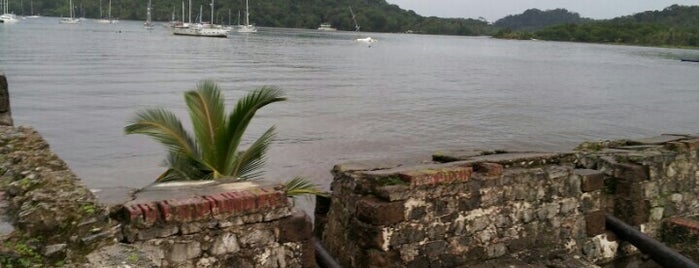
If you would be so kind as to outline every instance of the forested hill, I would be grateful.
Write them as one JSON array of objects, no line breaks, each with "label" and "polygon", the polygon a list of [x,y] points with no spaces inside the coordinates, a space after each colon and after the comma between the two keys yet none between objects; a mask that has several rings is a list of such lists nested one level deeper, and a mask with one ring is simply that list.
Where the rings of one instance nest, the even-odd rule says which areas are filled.
[{"label": "forested hill", "polygon": [[514,39],[537,39],[555,41],[565,41],[622,44],[653,46],[690,47],[699,47],[699,6],[687,6],[673,5],[660,11],[648,11],[607,20],[598,20],[590,22],[574,23],[566,23],[547,27],[537,31],[514,31],[510,29],[501,29],[493,36],[497,38]]},{"label": "forested hill", "polygon": [[513,30],[522,30],[531,31],[540,29],[549,26],[567,23],[583,23],[592,21],[591,19],[583,18],[577,13],[571,12],[565,9],[557,9],[542,11],[538,9],[529,9],[521,14],[514,15],[510,15],[498,20],[494,24],[494,26]]},{"label": "forested hill", "polygon": [[607,43],[613,43],[658,46],[674,46],[699,47],[699,6],[685,6],[673,5],[661,11],[650,11],[639,13],[629,16],[620,17],[615,19],[583,24],[564,24],[543,29],[534,33],[535,38],[547,40]]},{"label": "forested hill", "polygon": [[[383,0],[249,0],[251,22],[259,26],[301,28],[317,28],[320,23],[329,23],[341,30],[355,30],[350,11],[350,6],[355,14],[362,31],[387,32],[403,32],[410,31],[418,33],[464,35],[483,35],[493,33],[492,29],[486,21],[471,19],[450,19],[421,16],[412,11],[404,10]],[[33,3],[34,13],[50,16],[65,16],[69,14],[68,0],[11,0],[10,7],[16,14],[30,14],[29,2]],[[112,17],[123,19],[145,20],[147,0],[112,0]],[[245,0],[216,0],[216,22],[228,24],[230,10],[232,23],[236,25],[239,10],[243,16]],[[181,12],[182,0],[152,0],[154,20],[170,21],[173,10],[179,20]],[[109,0],[72,0],[78,15],[90,18],[100,17],[100,1],[102,5],[102,14],[106,17]],[[203,6],[204,20],[209,20],[210,12],[209,5],[211,0],[192,0],[193,18],[199,14],[199,6]]]}]

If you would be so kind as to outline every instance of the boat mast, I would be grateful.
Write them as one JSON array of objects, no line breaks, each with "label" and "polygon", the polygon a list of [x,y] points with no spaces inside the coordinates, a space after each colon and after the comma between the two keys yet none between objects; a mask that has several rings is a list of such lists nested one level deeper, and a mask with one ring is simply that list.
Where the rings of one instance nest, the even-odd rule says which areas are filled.
[{"label": "boat mast", "polygon": [[214,25],[214,0],[212,0],[210,5],[211,7],[211,11],[210,24]]},{"label": "boat mast", "polygon": [[249,20],[249,9],[248,0],[246,0],[246,17],[245,24],[249,26],[250,25]]},{"label": "boat mast", "polygon": [[192,5],[191,0],[189,0],[189,11],[188,9],[189,15],[188,21],[191,25],[191,13]]},{"label": "boat mast", "polygon": [[356,17],[350,5],[349,8],[349,9],[351,13],[353,21],[355,25],[355,31],[359,32],[358,31],[360,30],[360,26],[358,24],[356,20]]},{"label": "boat mast", "polygon": [[109,0],[108,15],[108,19],[110,22],[110,24],[112,20],[111,19],[111,0]]},{"label": "boat mast", "polygon": [[200,5],[199,20],[200,25],[201,24],[203,19],[202,17],[202,13],[203,7],[204,6]]},{"label": "boat mast", "polygon": [[151,0],[149,0],[147,10],[147,22],[150,27],[151,21]]}]

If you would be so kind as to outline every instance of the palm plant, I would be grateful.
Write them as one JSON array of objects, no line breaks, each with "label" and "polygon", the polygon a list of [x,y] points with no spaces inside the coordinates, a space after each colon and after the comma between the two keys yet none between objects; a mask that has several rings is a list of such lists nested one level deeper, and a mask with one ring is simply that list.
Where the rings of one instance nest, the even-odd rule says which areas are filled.
[{"label": "palm plant", "polygon": [[[193,126],[194,137],[185,130],[180,120],[172,112],[159,108],[140,111],[124,130],[126,134],[143,134],[149,136],[167,147],[168,151],[166,162],[168,169],[155,180],[159,182],[181,180],[207,180],[227,178],[238,180],[258,179],[262,174],[261,169],[265,162],[265,155],[275,135],[275,128],[271,127],[256,140],[245,150],[239,150],[243,135],[256,112],[263,107],[269,104],[286,100],[281,90],[274,87],[262,87],[254,90],[239,100],[233,111],[226,115],[223,97],[218,86],[213,81],[203,81],[193,90],[185,92],[185,100]],[[290,195],[301,193],[320,193],[312,183],[301,184],[295,178],[284,186]]]}]

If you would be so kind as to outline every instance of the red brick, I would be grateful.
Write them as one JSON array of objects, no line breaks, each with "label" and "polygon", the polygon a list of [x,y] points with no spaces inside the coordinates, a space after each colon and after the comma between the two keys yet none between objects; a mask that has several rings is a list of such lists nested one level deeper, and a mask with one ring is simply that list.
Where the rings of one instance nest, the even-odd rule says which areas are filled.
[{"label": "red brick", "polygon": [[144,218],[144,223],[148,224],[149,225],[156,223],[158,220],[158,210],[156,205],[152,204],[144,203],[145,204],[140,204],[138,205],[141,209],[143,213]]},{"label": "red brick", "polygon": [[219,207],[217,202],[216,199],[211,196],[203,196],[202,198],[208,202],[211,209],[211,213],[212,215],[216,215],[220,214],[220,207]]},{"label": "red brick", "polygon": [[130,205],[124,206],[125,212],[126,212],[127,220],[130,222],[137,222],[143,220],[143,213],[141,209],[138,205],[139,204],[133,204],[135,205]]},{"label": "red brick", "polygon": [[673,225],[680,228],[686,229],[689,233],[694,234],[699,234],[699,221],[689,219],[685,218],[674,217],[666,220],[667,224]]},{"label": "red brick", "polygon": [[399,173],[399,178],[413,186],[445,184],[457,182],[463,182],[468,181],[472,172],[472,167],[449,167],[441,169],[429,169],[409,171]]}]

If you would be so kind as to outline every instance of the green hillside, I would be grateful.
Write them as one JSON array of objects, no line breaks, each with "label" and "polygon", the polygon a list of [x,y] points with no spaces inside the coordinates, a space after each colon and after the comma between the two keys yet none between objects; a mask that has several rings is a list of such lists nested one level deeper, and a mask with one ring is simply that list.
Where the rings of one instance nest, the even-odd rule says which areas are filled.
[{"label": "green hillside", "polygon": [[529,9],[521,14],[514,15],[510,15],[498,20],[494,24],[494,26],[505,29],[531,31],[540,29],[549,26],[567,23],[583,23],[592,21],[591,19],[583,18],[577,13],[571,12],[565,9],[558,9],[542,11],[538,9]]},{"label": "green hillside", "polygon": [[688,47],[699,47],[699,6],[684,6],[674,5],[659,11],[648,11],[628,16],[620,17],[609,20],[603,20],[586,23],[570,23],[552,26],[533,32],[522,31],[518,32],[502,30],[495,35],[495,37],[524,39],[535,38],[543,40],[585,42],[659,46]]},{"label": "green hillside", "polygon": [[[460,35],[487,35],[494,31],[485,21],[459,18],[450,19],[421,16],[412,11],[404,10],[383,0],[250,0],[251,22],[259,26],[276,27],[305,28],[315,29],[322,23],[329,23],[341,30],[354,30],[355,26],[349,9],[352,8],[362,31],[383,32],[403,32],[410,31],[418,33]],[[112,17],[123,19],[144,20],[147,0],[112,0]],[[215,22],[228,24],[229,9],[232,15],[232,23],[236,24],[239,11],[244,12],[245,0],[220,0],[215,2],[216,7]],[[60,16],[69,14],[68,0],[32,0],[35,12],[48,16]],[[152,0],[154,20],[169,21],[173,12],[180,18],[182,1],[166,0]],[[100,0],[73,0],[78,15],[90,18],[99,18]],[[203,6],[204,20],[209,20],[210,12],[209,5],[211,0],[193,0],[193,18],[199,14],[199,6]],[[23,0],[24,6],[20,8],[20,1],[14,0],[10,4],[13,11],[18,14],[29,14],[29,0]],[[108,0],[102,0],[102,14],[106,15]]]}]

